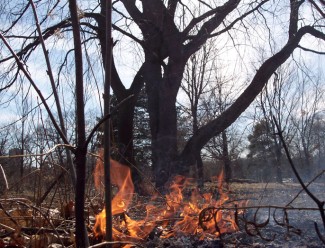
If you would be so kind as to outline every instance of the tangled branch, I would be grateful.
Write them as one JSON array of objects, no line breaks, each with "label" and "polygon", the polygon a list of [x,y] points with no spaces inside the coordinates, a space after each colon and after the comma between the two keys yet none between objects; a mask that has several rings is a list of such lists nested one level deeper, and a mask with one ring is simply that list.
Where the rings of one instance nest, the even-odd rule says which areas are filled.
[{"label": "tangled branch", "polygon": [[[220,221],[217,220],[217,216],[220,212],[225,211],[233,211],[235,218],[235,222],[238,227],[242,226],[246,233],[250,236],[258,237],[265,241],[269,242],[275,240],[277,234],[272,234],[269,237],[265,236],[263,229],[270,225],[271,213],[271,209],[273,209],[272,217],[275,224],[280,227],[286,229],[286,236],[289,236],[290,234],[301,235],[302,231],[290,224],[288,213],[288,211],[299,211],[303,210],[314,211],[318,211],[318,208],[299,208],[284,206],[278,206],[267,205],[263,206],[229,207],[208,207],[202,210],[199,215],[199,220],[198,224],[204,231],[206,228],[206,223],[214,221],[215,230],[219,233],[221,238],[223,233],[221,233],[220,228]],[[258,212],[262,209],[267,209],[268,215],[265,221],[259,222],[257,216],[258,218]],[[252,219],[245,215],[246,210],[251,210],[256,209]],[[281,221],[276,217],[276,213],[279,209],[283,212],[282,221]]]}]

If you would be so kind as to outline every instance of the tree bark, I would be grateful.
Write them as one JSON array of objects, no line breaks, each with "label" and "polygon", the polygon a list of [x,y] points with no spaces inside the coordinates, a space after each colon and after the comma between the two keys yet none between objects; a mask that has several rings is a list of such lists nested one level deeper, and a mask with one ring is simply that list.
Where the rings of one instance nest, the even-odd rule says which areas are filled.
[{"label": "tree bark", "polygon": [[154,174],[157,187],[163,186],[170,176],[171,162],[174,161],[177,150],[177,143],[176,136],[177,132],[176,121],[176,114],[175,99],[172,93],[168,94],[168,87],[162,87],[166,83],[162,77],[161,70],[161,66],[158,61],[146,63],[144,74],[146,85],[146,89],[148,100],[148,108],[150,120],[150,126],[152,141],[152,157]]}]

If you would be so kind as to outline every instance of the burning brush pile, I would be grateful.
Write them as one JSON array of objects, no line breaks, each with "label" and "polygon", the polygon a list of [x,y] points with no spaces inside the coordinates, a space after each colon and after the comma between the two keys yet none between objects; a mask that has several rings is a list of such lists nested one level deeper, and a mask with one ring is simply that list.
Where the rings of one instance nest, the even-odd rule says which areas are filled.
[{"label": "burning brush pile", "polygon": [[[148,247],[148,242],[152,242],[151,247],[158,247],[157,242],[162,244],[163,247],[177,247],[178,242],[180,246],[193,247],[218,247],[218,240],[220,236],[226,233],[232,233],[238,230],[235,219],[239,211],[229,210],[245,203],[231,201],[223,187],[223,174],[213,178],[213,182],[214,187],[209,189],[209,192],[200,193],[193,180],[180,176],[176,176],[170,184],[169,193],[164,196],[155,191],[151,199],[147,199],[143,202],[134,199],[134,188],[129,168],[111,160],[111,172],[112,184],[116,185],[118,189],[112,201],[113,229],[113,237],[114,241],[119,241],[142,244],[147,241],[145,246]],[[106,213],[104,208],[96,217],[96,222],[93,228],[95,238],[100,241],[105,237],[106,229],[105,223]],[[103,166],[102,162],[98,162],[94,173],[95,183],[98,190],[102,190]],[[168,244],[169,241],[174,239],[173,244]]]}]

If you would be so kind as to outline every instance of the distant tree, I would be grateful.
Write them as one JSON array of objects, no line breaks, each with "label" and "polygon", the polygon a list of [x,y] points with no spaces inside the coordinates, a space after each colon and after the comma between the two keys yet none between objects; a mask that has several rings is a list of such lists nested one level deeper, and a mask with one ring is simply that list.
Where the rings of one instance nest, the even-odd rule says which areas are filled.
[{"label": "distant tree", "polygon": [[251,177],[256,180],[268,181],[272,181],[277,177],[276,170],[276,161],[277,163],[276,157],[274,153],[275,149],[275,146],[273,137],[274,133],[270,133],[270,123],[266,119],[262,119],[254,124],[253,128],[252,133],[248,135],[248,139],[249,143],[247,148],[248,150],[247,159],[249,164],[253,169]]},{"label": "distant tree", "polygon": [[6,136],[0,138],[0,156],[3,156],[6,152],[6,148],[7,138],[8,134],[4,135]]},{"label": "distant tree", "polygon": [[[215,80],[215,86],[207,91],[205,95],[202,99],[201,113],[203,121],[203,123],[206,123],[220,115],[231,102],[231,99],[229,99],[230,93],[223,93],[226,91],[231,90],[231,80],[227,80],[226,78],[219,78],[214,74]],[[215,160],[219,160],[223,162],[225,175],[225,179],[228,183],[232,177],[231,166],[231,159],[229,139],[230,139],[229,130],[231,129],[228,129],[221,132],[221,134],[217,135],[210,140],[205,146],[206,156],[211,156]]]},{"label": "distant tree", "polygon": [[255,124],[253,128],[252,134],[248,135],[248,139],[249,143],[248,148],[249,152],[247,155],[248,158],[253,158],[260,159],[265,161],[270,158],[273,154],[273,147],[274,145],[273,140],[271,136],[269,124],[266,120],[261,120]]}]

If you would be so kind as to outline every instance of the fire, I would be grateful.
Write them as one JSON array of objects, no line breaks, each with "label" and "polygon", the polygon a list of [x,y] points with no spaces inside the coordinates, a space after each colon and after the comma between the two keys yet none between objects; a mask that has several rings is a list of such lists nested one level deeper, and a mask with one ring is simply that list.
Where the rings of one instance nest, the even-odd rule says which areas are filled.
[{"label": "fire", "polygon": [[[192,180],[181,176],[176,176],[170,186],[170,193],[165,196],[165,204],[160,204],[156,206],[149,204],[145,206],[146,212],[146,217],[141,220],[135,220],[128,216],[126,212],[132,199],[134,188],[129,167],[122,165],[111,159],[111,180],[119,189],[112,201],[112,213],[114,217],[113,226],[113,236],[114,240],[145,240],[155,228],[161,230],[159,237],[164,238],[181,235],[196,235],[202,239],[206,237],[213,237],[217,238],[221,233],[238,231],[233,212],[224,210],[225,207],[234,206],[227,202],[229,199],[228,195],[224,192],[222,183],[223,179],[223,173],[216,178],[217,182],[216,190],[217,196],[212,193],[206,193],[200,194]],[[105,209],[96,216],[96,221],[93,231],[97,237],[104,236],[106,229],[105,222],[106,214]],[[95,185],[100,188],[100,182],[103,175],[103,165],[100,160],[97,164],[95,174]],[[215,209],[213,217],[209,216],[205,216],[208,211],[202,212],[206,209]],[[114,218],[118,215],[121,218]],[[204,218],[204,223],[201,222]]]},{"label": "fire", "polygon": [[[128,167],[117,162],[111,159],[110,162],[111,182],[118,187],[119,190],[115,196],[112,201],[112,215],[119,214],[125,212],[128,206],[132,199],[132,196],[134,192],[134,187],[131,176],[131,171]],[[103,166],[103,162],[100,160],[98,160],[96,166],[94,174],[94,180],[96,189],[100,190],[103,186],[102,184],[104,172]]]},{"label": "fire", "polygon": [[[111,183],[117,186],[119,190],[115,195],[112,201],[112,214],[115,215],[123,213],[126,211],[129,205],[132,200],[132,198],[134,191],[134,187],[131,176],[131,172],[129,167],[121,164],[116,161],[111,159],[110,163]],[[103,187],[102,183],[104,175],[104,169],[102,160],[98,159],[97,162],[94,174],[94,180],[95,186],[97,190],[101,190]],[[94,227],[94,231],[96,235],[104,235],[106,230],[105,220],[106,216],[106,212],[104,208],[103,211],[96,216],[96,222]],[[102,150],[99,155],[102,157],[103,155]]]}]

